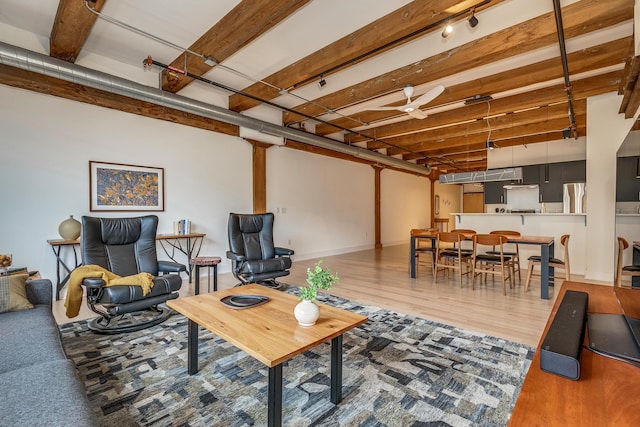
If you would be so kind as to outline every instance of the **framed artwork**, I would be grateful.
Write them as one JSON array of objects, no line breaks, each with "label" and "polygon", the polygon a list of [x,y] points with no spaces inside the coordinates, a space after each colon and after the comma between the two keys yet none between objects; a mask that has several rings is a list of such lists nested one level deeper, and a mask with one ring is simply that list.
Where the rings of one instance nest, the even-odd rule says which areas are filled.
[{"label": "framed artwork", "polygon": [[153,167],[90,161],[90,211],[164,211],[164,169]]}]

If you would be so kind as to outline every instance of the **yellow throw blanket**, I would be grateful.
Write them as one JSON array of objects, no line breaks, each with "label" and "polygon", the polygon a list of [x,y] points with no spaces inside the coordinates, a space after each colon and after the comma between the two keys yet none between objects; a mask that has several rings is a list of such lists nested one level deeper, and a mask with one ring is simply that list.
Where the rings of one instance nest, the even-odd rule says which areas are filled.
[{"label": "yellow throw blanket", "polygon": [[69,278],[65,304],[67,317],[72,318],[78,316],[83,296],[82,281],[86,278],[99,278],[106,282],[106,286],[117,285],[135,285],[141,287],[143,295],[147,295],[153,286],[153,276],[148,273],[139,273],[135,275],[123,277],[119,276],[112,272],[97,265],[87,265],[78,267],[72,271]]}]

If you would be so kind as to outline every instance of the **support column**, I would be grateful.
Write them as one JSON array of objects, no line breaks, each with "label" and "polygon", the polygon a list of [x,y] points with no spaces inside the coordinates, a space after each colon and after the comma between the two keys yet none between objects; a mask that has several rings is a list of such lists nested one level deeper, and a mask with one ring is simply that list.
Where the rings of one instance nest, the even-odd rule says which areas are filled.
[{"label": "support column", "polygon": [[616,174],[616,156],[618,150],[634,123],[634,119],[625,119],[623,114],[618,113],[622,97],[614,92],[587,98],[587,129],[586,152],[587,193],[586,210],[587,214],[586,233],[586,264],[585,278],[590,280],[613,281],[616,238],[615,234]]},{"label": "support column", "polygon": [[376,165],[372,165],[374,172],[374,224],[375,248],[382,248],[381,239],[381,172],[384,168]]},{"label": "support column", "polygon": [[266,213],[266,150],[273,145],[253,140],[245,139],[253,146],[252,157],[252,168],[253,190],[253,213]]}]

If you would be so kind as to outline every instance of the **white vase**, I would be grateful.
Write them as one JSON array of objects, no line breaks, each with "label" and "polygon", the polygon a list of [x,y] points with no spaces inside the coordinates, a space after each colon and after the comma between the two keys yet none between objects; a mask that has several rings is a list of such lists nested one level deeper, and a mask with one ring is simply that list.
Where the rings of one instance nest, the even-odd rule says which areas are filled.
[{"label": "white vase", "polygon": [[312,301],[306,299],[301,301],[295,306],[294,311],[294,315],[298,322],[302,326],[313,326],[316,322],[319,317],[320,311],[319,307]]}]

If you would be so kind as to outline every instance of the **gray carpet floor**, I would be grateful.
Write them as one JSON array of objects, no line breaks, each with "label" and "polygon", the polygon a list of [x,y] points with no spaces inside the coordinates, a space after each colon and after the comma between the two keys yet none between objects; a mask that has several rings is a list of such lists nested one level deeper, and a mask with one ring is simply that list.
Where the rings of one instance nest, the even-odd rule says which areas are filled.
[{"label": "gray carpet floor", "polygon": [[[505,340],[374,307],[362,305],[332,296],[320,295],[320,302],[367,315],[370,321],[344,335],[343,380],[343,400],[338,406],[330,403],[330,343],[323,344],[286,362],[283,369],[283,425],[290,426],[501,426],[506,425],[534,353],[534,348]],[[98,418],[103,426],[266,426],[267,412],[267,368],[253,358],[205,330],[199,330],[199,373],[190,377],[186,371],[186,319],[176,313],[164,323],[142,331],[116,335],[98,335],[88,331],[85,321],[60,326],[64,346],[68,355],[76,364]]]}]

